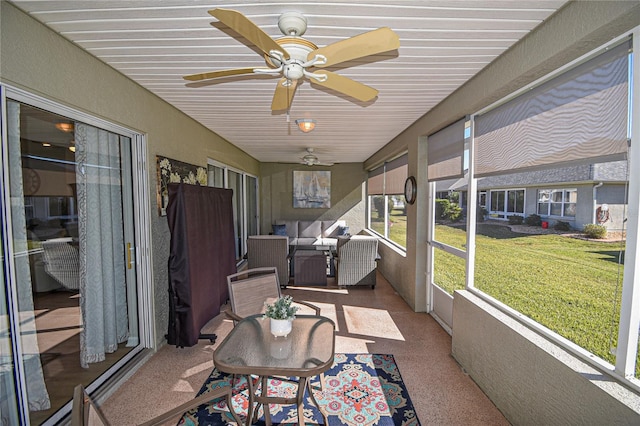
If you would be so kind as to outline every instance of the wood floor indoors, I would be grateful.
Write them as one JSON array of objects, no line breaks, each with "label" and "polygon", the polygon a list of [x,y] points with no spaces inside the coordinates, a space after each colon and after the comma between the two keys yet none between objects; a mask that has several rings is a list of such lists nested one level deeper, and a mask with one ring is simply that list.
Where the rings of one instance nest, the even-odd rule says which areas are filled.
[{"label": "wood floor indoors", "polygon": [[44,293],[34,293],[34,302],[38,344],[41,354],[45,382],[51,403],[51,409],[42,411],[31,411],[30,416],[31,424],[40,424],[61,407],[72,399],[74,386],[81,383],[86,386],[93,381],[131,350],[122,343],[116,352],[107,354],[105,362],[90,364],[89,368],[82,368],[80,364],[80,337],[81,323],[79,301],[79,292],[53,291]]}]

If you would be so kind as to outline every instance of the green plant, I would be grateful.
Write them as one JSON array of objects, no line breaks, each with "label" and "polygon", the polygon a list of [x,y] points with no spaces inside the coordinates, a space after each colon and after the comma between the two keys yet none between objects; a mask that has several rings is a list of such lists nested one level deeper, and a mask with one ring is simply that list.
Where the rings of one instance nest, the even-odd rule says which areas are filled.
[{"label": "green plant", "polygon": [[263,316],[265,318],[270,318],[280,320],[294,319],[296,313],[299,308],[295,306],[292,306],[293,300],[291,296],[287,295],[278,299],[272,304],[265,302],[265,312]]},{"label": "green plant", "polygon": [[553,226],[555,230],[562,231],[567,231],[571,230],[571,227],[569,223],[564,221],[557,221]]},{"label": "green plant", "polygon": [[382,196],[374,196],[373,199],[374,208],[376,209],[379,218],[384,218],[385,216],[385,198]]},{"label": "green plant", "polygon": [[508,220],[509,224],[514,225],[519,225],[523,223],[523,217],[519,215],[510,215],[509,217],[508,215]]},{"label": "green plant", "polygon": [[488,214],[487,208],[480,206],[479,205],[476,211],[476,217],[478,222],[483,222]]},{"label": "green plant", "polygon": [[441,219],[445,219],[446,217],[446,213],[449,209],[450,205],[450,201],[447,199],[436,199],[435,202],[435,218],[436,220]]},{"label": "green plant", "polygon": [[458,204],[454,203],[450,203],[449,208],[445,213],[446,218],[453,222],[455,222],[459,221],[462,217],[462,209]]},{"label": "green plant", "polygon": [[533,226],[541,226],[542,224],[542,220],[540,216],[536,214],[532,214],[527,217],[526,217],[524,221],[526,225]]},{"label": "green plant", "polygon": [[605,226],[601,225],[593,224],[588,224],[584,226],[583,232],[586,236],[590,238],[599,239],[605,238],[607,234],[607,230]]}]

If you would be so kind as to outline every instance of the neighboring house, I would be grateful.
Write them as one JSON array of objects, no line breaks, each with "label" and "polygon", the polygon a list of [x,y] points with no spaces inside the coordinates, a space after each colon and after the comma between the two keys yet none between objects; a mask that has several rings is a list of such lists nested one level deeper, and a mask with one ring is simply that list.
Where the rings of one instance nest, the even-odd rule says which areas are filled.
[{"label": "neighboring house", "polygon": [[[610,230],[623,230],[626,211],[628,181],[626,161],[613,161],[604,163],[595,163],[559,168],[509,174],[505,175],[485,177],[478,180],[478,204],[487,210],[490,218],[505,220],[512,215],[528,216],[532,214],[538,214],[551,225],[558,221],[568,222],[573,229],[582,229],[586,224],[595,223],[602,224]],[[439,199],[445,197],[449,191],[461,191],[461,205],[466,204],[466,178],[437,182],[436,187]]]}]

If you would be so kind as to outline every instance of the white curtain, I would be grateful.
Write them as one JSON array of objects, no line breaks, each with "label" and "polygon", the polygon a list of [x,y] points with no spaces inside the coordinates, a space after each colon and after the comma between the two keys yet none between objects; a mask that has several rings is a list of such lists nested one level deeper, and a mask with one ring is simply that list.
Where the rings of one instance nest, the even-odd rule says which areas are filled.
[{"label": "white curtain", "polygon": [[76,123],[75,130],[76,154],[76,175],[79,229],[80,281],[80,302],[83,324],[80,340],[81,365],[86,368],[88,364],[103,361],[106,353],[114,352],[120,343],[128,340],[128,324],[125,275],[125,254],[123,230],[122,185],[120,159],[120,136],[82,123]]},{"label": "white curtain", "polygon": [[7,106],[8,152],[9,156],[8,160],[10,171],[10,197],[14,251],[15,277],[17,285],[20,326],[20,339],[23,355],[23,360],[26,378],[28,406],[30,411],[46,410],[50,408],[49,396],[45,385],[37,338],[32,291],[32,283],[29,262],[22,173],[22,167],[20,137],[20,104],[9,100]]}]

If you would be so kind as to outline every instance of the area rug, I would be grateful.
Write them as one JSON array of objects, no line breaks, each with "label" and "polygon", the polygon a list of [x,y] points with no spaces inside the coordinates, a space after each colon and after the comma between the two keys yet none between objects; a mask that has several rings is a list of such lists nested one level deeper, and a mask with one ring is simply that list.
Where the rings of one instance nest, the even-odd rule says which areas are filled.
[{"label": "area rug", "polygon": [[[378,425],[396,425],[419,426],[419,421],[393,356],[389,354],[336,354],[333,366],[323,374],[321,388],[319,378],[312,378],[313,390],[316,400],[328,418],[329,425],[369,426]],[[178,425],[216,425],[235,424],[223,399],[211,405],[203,405],[184,414]],[[245,421],[248,407],[246,379],[237,377],[233,384],[233,410]],[[295,405],[282,405],[270,404],[272,424],[297,424],[297,413]],[[296,385],[277,379],[271,379],[269,383],[269,396],[295,397]],[[231,385],[232,377],[215,369],[200,390],[198,395],[221,386]],[[304,398],[304,411],[305,421],[314,424],[325,424],[322,415],[311,402],[307,391]],[[259,413],[260,419],[254,424],[265,425],[262,408]]]}]

